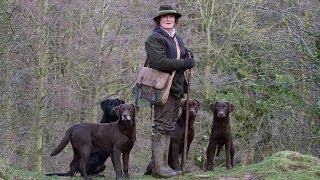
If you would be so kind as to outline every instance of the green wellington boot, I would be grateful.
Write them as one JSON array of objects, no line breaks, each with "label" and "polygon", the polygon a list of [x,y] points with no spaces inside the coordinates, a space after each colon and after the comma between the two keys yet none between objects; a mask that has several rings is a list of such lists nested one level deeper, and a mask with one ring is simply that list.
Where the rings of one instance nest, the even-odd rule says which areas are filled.
[{"label": "green wellington boot", "polygon": [[152,162],[154,162],[153,165],[152,172],[152,176],[157,177],[167,178],[178,175],[176,172],[169,167],[170,168],[167,167],[168,163],[168,155],[166,155],[166,161],[164,161],[165,149],[167,148],[166,143],[166,136],[158,132],[156,132],[152,134]]}]

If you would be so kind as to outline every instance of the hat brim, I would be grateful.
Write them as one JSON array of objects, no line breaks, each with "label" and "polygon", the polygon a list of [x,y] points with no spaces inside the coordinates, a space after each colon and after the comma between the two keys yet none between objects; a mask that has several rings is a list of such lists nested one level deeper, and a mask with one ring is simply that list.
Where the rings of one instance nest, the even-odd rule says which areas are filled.
[{"label": "hat brim", "polygon": [[164,15],[171,14],[175,16],[177,20],[178,19],[182,16],[181,14],[176,12],[177,11],[167,10],[165,11],[163,11],[159,12],[157,16],[152,19],[155,20],[159,18]]}]

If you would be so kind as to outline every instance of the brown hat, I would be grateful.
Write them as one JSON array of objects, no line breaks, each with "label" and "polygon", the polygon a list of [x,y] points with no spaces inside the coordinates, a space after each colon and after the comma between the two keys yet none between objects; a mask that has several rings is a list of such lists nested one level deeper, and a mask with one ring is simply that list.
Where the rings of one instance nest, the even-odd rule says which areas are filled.
[{"label": "brown hat", "polygon": [[156,16],[156,17],[153,18],[153,20],[154,20],[164,15],[168,14],[172,14],[177,18],[175,19],[179,19],[182,15],[174,10],[172,6],[168,5],[164,5],[160,6],[159,10]]}]

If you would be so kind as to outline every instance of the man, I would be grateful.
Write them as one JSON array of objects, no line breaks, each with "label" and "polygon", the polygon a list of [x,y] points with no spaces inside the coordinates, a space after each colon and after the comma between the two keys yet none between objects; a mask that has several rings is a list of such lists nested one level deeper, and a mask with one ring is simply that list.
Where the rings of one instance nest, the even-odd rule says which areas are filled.
[{"label": "man", "polygon": [[[151,162],[148,167],[151,171],[151,175],[158,177],[170,177],[175,176],[181,173],[181,171],[176,171],[170,168],[168,164],[168,154],[170,142],[170,134],[174,127],[175,121],[178,116],[181,99],[186,91],[186,86],[187,86],[184,74],[185,71],[194,67],[195,63],[194,59],[192,58],[192,53],[185,48],[182,38],[177,33],[175,27],[181,15],[169,5],[160,6],[158,13],[153,19],[156,25],[151,34],[145,42],[145,47],[149,63],[149,67],[162,71],[171,73],[176,70],[170,91],[167,103],[163,105],[154,105],[154,124],[152,127],[152,134],[151,139],[152,143],[151,147],[152,151],[152,155]],[[187,54],[191,54],[191,58],[189,58]]]}]

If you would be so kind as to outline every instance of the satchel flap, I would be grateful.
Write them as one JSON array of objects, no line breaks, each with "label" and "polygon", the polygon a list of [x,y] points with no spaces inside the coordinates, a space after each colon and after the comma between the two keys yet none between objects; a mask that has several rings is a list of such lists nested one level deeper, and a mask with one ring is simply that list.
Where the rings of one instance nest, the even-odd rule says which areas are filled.
[{"label": "satchel flap", "polygon": [[137,78],[137,83],[140,84],[141,84],[156,88],[157,89],[161,89],[165,88],[167,81],[171,74],[154,69],[147,67],[142,67],[142,68],[139,72]]}]

